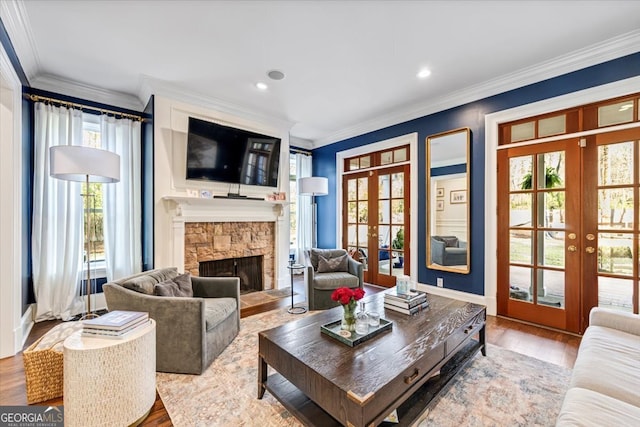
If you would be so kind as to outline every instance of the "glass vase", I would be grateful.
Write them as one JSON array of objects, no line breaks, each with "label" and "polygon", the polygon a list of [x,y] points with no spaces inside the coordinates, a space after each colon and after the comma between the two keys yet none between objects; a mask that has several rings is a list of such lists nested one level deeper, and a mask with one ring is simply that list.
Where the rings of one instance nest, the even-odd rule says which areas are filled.
[{"label": "glass vase", "polygon": [[342,304],[343,310],[343,317],[341,323],[341,329],[346,330],[351,332],[355,331],[355,325],[356,321],[355,312],[357,304],[355,300],[351,300],[348,304]]}]

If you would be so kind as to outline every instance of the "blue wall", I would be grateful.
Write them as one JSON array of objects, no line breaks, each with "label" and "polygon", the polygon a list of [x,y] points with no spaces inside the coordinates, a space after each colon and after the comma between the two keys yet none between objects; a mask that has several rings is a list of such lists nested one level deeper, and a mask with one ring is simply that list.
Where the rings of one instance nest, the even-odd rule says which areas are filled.
[{"label": "blue wall", "polygon": [[[336,200],[335,196],[336,176],[336,153],[341,151],[385,140],[414,132],[418,132],[418,158],[412,161],[418,168],[418,201],[412,201],[411,211],[418,212],[418,230],[412,230],[413,242],[418,241],[418,279],[420,283],[435,284],[437,277],[443,277],[446,288],[484,295],[484,255],[485,191],[484,185],[485,173],[485,132],[484,125],[485,115],[511,108],[640,75],[640,52],[523,87],[447,110],[351,138],[313,150],[313,166],[314,176],[326,176],[329,180],[329,195],[317,198],[318,210],[318,247],[329,248],[341,246],[341,242],[336,242]],[[471,273],[467,275],[426,269],[425,172],[425,139],[430,135],[462,127],[469,127],[471,131],[470,197],[471,223]]]}]

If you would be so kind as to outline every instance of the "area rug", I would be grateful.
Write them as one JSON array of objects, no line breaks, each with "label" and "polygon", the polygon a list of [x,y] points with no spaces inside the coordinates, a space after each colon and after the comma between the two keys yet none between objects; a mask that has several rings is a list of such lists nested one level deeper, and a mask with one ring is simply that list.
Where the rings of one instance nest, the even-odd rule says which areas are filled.
[{"label": "area rug", "polygon": [[[486,358],[478,355],[450,382],[448,387],[429,406],[424,416],[413,425],[418,427],[435,426],[554,426],[569,380],[570,370],[489,344]],[[173,424],[178,427],[245,426],[277,427],[302,425],[267,392],[262,400],[257,400],[257,362],[258,332],[313,313],[289,315],[284,308],[241,319],[241,333],[201,376],[157,373],[157,388]]]},{"label": "area rug", "polygon": [[[259,305],[270,302],[275,301],[282,298],[291,297],[291,287],[285,287],[285,288],[254,292],[243,294],[240,297],[241,308],[247,308],[252,306]],[[294,295],[298,294],[294,291]]]}]

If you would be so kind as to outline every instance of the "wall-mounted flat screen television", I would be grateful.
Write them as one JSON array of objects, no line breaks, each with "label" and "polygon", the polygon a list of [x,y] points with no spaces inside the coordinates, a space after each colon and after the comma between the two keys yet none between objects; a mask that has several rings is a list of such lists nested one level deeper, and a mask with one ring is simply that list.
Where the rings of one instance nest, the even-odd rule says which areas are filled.
[{"label": "wall-mounted flat screen television", "polygon": [[187,147],[186,179],[213,181],[236,184],[241,184],[277,187],[281,139],[194,118],[189,117]]}]

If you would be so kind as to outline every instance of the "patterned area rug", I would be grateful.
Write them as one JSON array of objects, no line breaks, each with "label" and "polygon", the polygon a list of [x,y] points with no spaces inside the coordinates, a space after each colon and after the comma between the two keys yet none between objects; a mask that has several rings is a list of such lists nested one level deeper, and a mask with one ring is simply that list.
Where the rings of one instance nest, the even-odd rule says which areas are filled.
[{"label": "patterned area rug", "polygon": [[[433,426],[554,426],[569,380],[571,370],[494,346],[488,346],[487,358],[479,355],[451,381],[448,387],[432,403],[422,419],[413,425],[420,427]],[[289,315],[284,308],[241,319],[241,333],[232,343],[201,376],[157,373],[157,388],[173,424],[178,427],[243,426],[302,426],[267,392],[262,400],[257,400],[257,360],[258,332],[313,313]]]},{"label": "patterned area rug", "polygon": [[[254,292],[247,293],[240,296],[240,302],[241,308],[246,308],[252,306],[259,305],[273,301],[283,298],[291,297],[291,287],[286,287],[279,289],[273,289],[264,291]],[[294,296],[298,293],[294,291]]]}]

